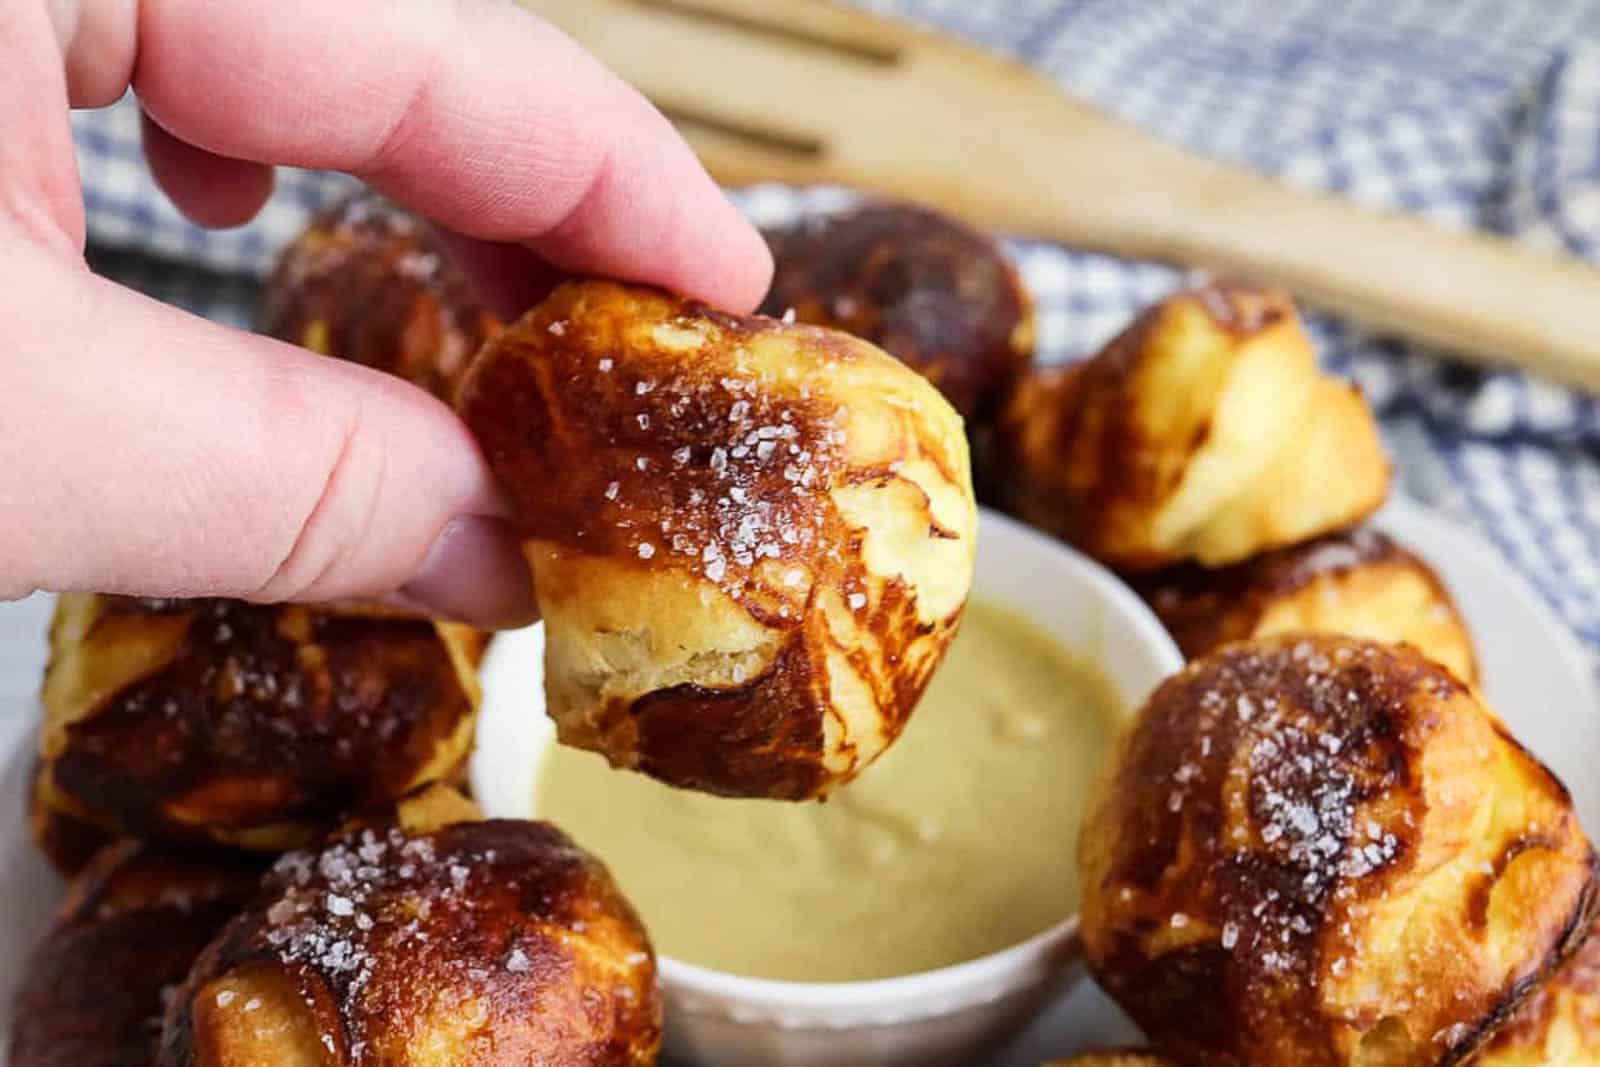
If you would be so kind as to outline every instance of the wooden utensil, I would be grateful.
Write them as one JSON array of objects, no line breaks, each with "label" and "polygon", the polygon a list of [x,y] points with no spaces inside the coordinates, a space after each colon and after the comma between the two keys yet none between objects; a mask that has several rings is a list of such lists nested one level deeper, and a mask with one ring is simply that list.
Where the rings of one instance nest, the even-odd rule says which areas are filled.
[{"label": "wooden utensil", "polygon": [[1600,271],[1575,258],[1543,254],[1491,235],[1453,231],[1409,216],[1365,210],[1335,196],[1295,190],[1266,177],[1188,153],[1070,98],[1054,83],[1015,62],[924,30],[817,0],[524,0],[637,86],[678,125],[716,179],[732,186],[761,180],[836,184],[928,202],[981,226],[1135,258],[1155,259],[1284,286],[1309,303],[1351,316],[1382,332],[1448,350],[1476,361],[1516,367],[1600,392]]}]

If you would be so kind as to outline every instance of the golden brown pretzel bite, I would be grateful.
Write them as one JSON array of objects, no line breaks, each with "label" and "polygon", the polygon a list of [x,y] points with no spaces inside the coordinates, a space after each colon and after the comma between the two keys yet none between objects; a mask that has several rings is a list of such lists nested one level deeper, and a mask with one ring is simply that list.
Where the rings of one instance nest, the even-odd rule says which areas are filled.
[{"label": "golden brown pretzel bite", "polygon": [[1471,1061],[1472,1067],[1595,1067],[1600,1064],[1600,942],[1591,931],[1582,948],[1543,986],[1532,995],[1477,1057]]},{"label": "golden brown pretzel bite", "polygon": [[463,388],[461,409],[520,515],[546,633],[546,690],[562,740],[673,784],[728,794],[802,798],[825,793],[869,764],[898,734],[956,628],[972,580],[976,515],[960,418],[926,381],[863,340],[822,328],[726,315],[646,289],[591,282],[567,285],[484,348]]},{"label": "golden brown pretzel bite", "polygon": [[51,631],[51,661],[44,681],[39,799],[43,808],[116,831],[176,841],[213,842],[258,850],[280,850],[317,839],[352,808],[390,802],[418,785],[458,774],[469,748],[478,695],[475,671],[484,638],[466,627],[413,619],[223,600],[176,601],[73,594],[61,596]]},{"label": "golden brown pretzel bite", "polygon": [[640,923],[603,866],[548,823],[471,820],[458,797],[454,805],[403,805],[398,824],[351,827],[316,850],[289,853],[265,877],[262,893],[205,950],[167,1012],[160,1063],[165,1067],[230,1067],[237,1064],[389,1065],[618,1065],[654,1063],[661,1023],[653,953]]},{"label": "golden brown pretzel bite", "polygon": [[1000,432],[1010,477],[1004,492],[1018,515],[1122,571],[1152,570],[1188,560],[1215,567],[1354,524],[1381,504],[1388,490],[1389,468],[1372,414],[1355,386],[1319,373],[1311,345],[1287,296],[1275,291],[1215,286],[1175,295],[1154,306],[1091,360],[1068,368],[1033,373],[1021,383],[1007,409]]},{"label": "golden brown pretzel bite", "polygon": [[51,795],[49,784],[45,779],[43,762],[36,759],[28,785],[27,812],[30,835],[39,850],[60,875],[69,878],[79,873],[95,854],[114,840],[114,834],[96,823],[77,814]]},{"label": "golden brown pretzel bite", "polygon": [[1211,569],[1189,564],[1137,578],[1133,584],[1164,623],[1187,657],[1195,657],[1231,641],[1292,631],[1328,632],[1412,645],[1472,685],[1478,681],[1472,639],[1447,590],[1427,563],[1376,529],[1364,527],[1260,554],[1226,568]]},{"label": "golden brown pretzel bite", "polygon": [[1227,646],[1191,664],[1156,691],[1121,744],[1113,766],[1092,796],[1079,851],[1083,877],[1082,936],[1092,973],[1163,1052],[1182,1062],[1230,1067],[1276,1064],[1413,1066],[1461,1063],[1577,947],[1594,916],[1596,861],[1561,784],[1510,737],[1461,681],[1412,649],[1328,635],[1288,635]]},{"label": "golden brown pretzel bite", "polygon": [[165,994],[182,982],[196,956],[254,892],[266,861],[244,855],[182,855],[125,839],[101,849],[72,885],[51,927],[30,956],[16,999],[9,1057],[10,1067],[145,1067],[155,1062]]},{"label": "golden brown pretzel bite", "polygon": [[1032,303],[1014,266],[994,239],[931,209],[908,203],[872,202],[835,215],[812,217],[766,235],[777,264],[773,285],[761,312],[776,317],[792,310],[798,321],[840,329],[872,342],[928,378],[964,418],[970,439],[979,446],[1005,398],[1034,355]]},{"label": "golden brown pretzel bite", "polygon": [[478,299],[424,221],[369,190],[362,190],[331,206],[285,248],[264,293],[258,325],[263,332],[321,353],[363,364],[400,376],[450,402],[470,359],[485,340],[500,328],[500,321]]}]

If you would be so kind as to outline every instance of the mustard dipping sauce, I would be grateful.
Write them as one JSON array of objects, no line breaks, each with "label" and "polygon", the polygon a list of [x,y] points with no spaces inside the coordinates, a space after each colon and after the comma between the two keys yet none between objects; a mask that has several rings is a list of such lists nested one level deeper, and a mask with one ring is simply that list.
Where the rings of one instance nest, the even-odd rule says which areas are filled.
[{"label": "mustard dipping sauce", "polygon": [[1120,716],[1117,699],[1102,675],[1019,615],[977,599],[969,604],[959,634],[900,738],[879,760],[821,804],[726,798],[673,789],[636,773],[612,770],[599,755],[553,745],[536,786],[535,814],[553,821],[605,861],[644,920],[658,952],[681,961],[750,977],[813,982],[865,980],[899,976],[967,961],[1014,945],[1064,920],[1077,909],[1076,843],[1087,784],[1112,746]]}]

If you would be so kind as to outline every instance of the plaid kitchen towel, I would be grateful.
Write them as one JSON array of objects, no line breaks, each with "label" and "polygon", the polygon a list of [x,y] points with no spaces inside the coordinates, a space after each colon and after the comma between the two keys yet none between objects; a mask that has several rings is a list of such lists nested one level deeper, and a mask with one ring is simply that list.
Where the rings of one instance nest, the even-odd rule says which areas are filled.
[{"label": "plaid kitchen towel", "polygon": [[[1370,204],[1413,211],[1448,226],[1480,226],[1600,261],[1600,0],[1344,0],[883,0],[869,6],[911,17],[1011,52],[1052,74],[1075,93],[1176,142]],[[1446,363],[1421,350],[1370,337],[1345,322],[1312,314],[1310,321],[1327,365],[1358,380],[1379,411],[1406,490],[1487,535],[1594,650],[1600,650],[1600,410],[1597,401],[1508,372],[1485,372]],[[114,108],[75,115],[94,267],[146,291],[224,321],[248,324],[256,285],[278,249],[318,206],[349,187],[341,176],[286,171],[277,195],[256,224],[215,234],[187,225],[153,186],[139,158],[137,114],[126,100]],[[1071,360],[1091,352],[1145,305],[1183,281],[1177,270],[1019,240],[1012,246],[1038,304],[1041,359]],[[760,187],[735,194],[752,216],[765,223],[838,203],[840,191]]]}]

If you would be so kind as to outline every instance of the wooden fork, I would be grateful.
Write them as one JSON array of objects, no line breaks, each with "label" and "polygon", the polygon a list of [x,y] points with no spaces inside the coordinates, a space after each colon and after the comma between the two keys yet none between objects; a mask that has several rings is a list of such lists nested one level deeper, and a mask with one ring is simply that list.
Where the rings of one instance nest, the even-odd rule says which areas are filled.
[{"label": "wooden fork", "polygon": [[1600,271],[1575,258],[1534,252],[1496,236],[1452,230],[1403,215],[1366,210],[1335,196],[1295,190],[1266,177],[1186,152],[1072,99],[1054,83],[1015,62],[931,32],[818,0],[523,0],[580,41],[656,103],[679,127],[715,177],[729,186],[763,180],[839,184],[927,202],[981,226],[1135,258],[1154,259],[1284,286],[1308,303],[1348,315],[1381,332],[1438,347],[1475,361],[1516,367],[1600,392]]}]

